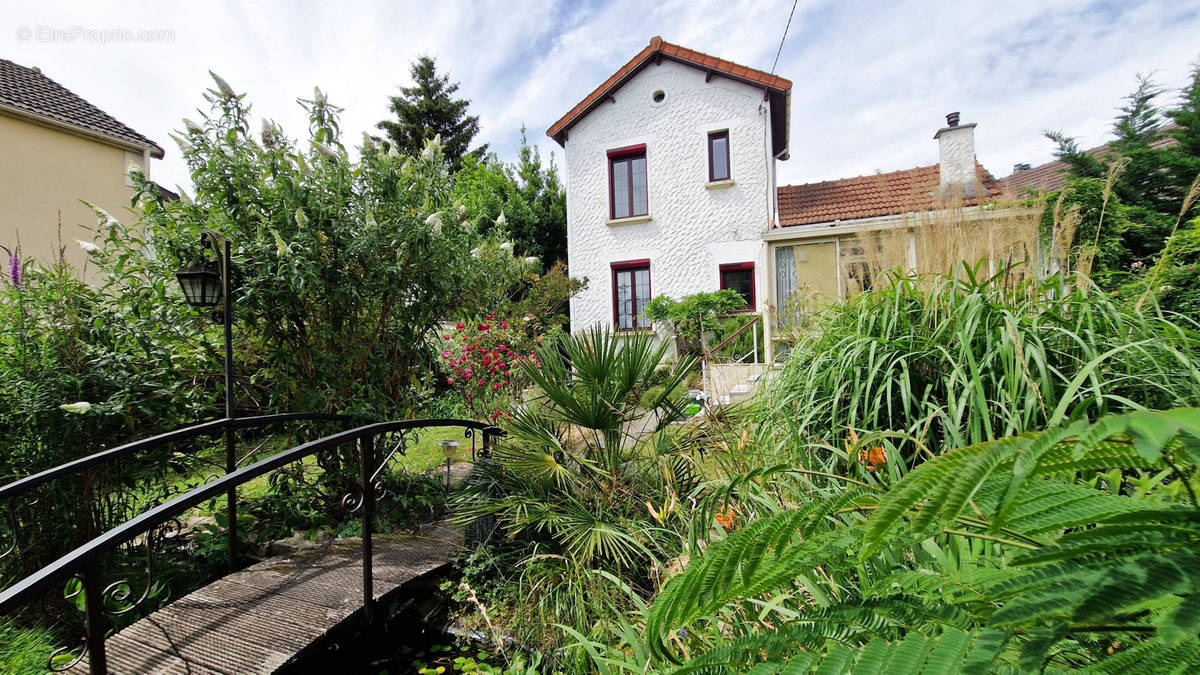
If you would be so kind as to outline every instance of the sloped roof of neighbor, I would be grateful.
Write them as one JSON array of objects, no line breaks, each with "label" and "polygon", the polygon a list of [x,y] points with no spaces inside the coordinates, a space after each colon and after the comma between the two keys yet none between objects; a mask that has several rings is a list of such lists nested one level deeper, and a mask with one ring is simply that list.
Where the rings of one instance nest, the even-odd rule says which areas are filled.
[{"label": "sloped roof of neighbor", "polygon": [[122,123],[43,74],[39,69],[25,67],[8,60],[0,59],[0,112],[35,118],[53,125],[71,128],[93,135],[103,136],[116,141],[121,145],[144,149],[148,148],[152,157],[161,159],[165,153],[158,144]]},{"label": "sloped roof of neighbor", "polygon": [[[940,169],[938,164],[873,175],[782,187],[778,187],[780,227],[807,225],[932,210],[939,206]],[[1002,194],[1002,186],[992,175],[976,162],[976,176],[985,193],[973,199],[964,200],[962,205],[971,205],[994,199]]]},{"label": "sloped roof of neighbor", "polygon": [[[1028,169],[1017,171],[1001,180],[1002,185],[1014,194],[1019,195],[1028,192],[1056,192],[1064,188],[1069,178],[1069,165],[1060,159]],[[1176,139],[1165,134],[1179,126],[1172,123],[1154,132],[1156,136],[1150,143],[1151,147],[1159,149],[1177,144]],[[1083,152],[1102,160],[1115,151],[1110,143],[1089,149]]]}]

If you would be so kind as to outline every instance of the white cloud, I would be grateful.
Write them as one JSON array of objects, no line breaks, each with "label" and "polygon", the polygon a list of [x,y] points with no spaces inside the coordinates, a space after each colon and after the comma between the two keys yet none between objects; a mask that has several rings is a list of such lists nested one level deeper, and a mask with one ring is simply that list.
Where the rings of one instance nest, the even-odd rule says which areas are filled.
[{"label": "white cloud", "polygon": [[[0,56],[33,66],[164,146],[168,159],[153,164],[153,176],[162,183],[188,185],[186,168],[167,134],[202,105],[210,67],[250,97],[255,115],[273,118],[293,137],[304,135],[307,123],[295,101],[319,85],[344,112],[342,130],[349,144],[387,115],[387,97],[407,82],[412,59],[425,52],[436,57],[482,120],[481,139],[506,160],[514,159],[522,123],[544,152],[560,153],[544,130],[656,36],[760,69],[770,69],[791,5],[787,0],[670,0],[649,6],[638,0],[404,3],[119,3],[82,2],[53,6],[0,0],[6,26],[165,29],[175,32],[173,41],[129,44],[19,40],[15,29],[0,36]],[[800,1],[776,72],[793,80],[792,159],[779,165],[781,182],[804,182],[928,164],[937,160],[932,135],[948,111],[961,110],[964,121],[977,122],[978,159],[997,175],[1006,175],[1014,162],[1047,162],[1052,149],[1040,132],[1051,127],[1079,136],[1085,146],[1104,142],[1114,109],[1134,84],[1134,73],[1156,71],[1159,82],[1179,88],[1199,54],[1200,10],[1164,0],[1109,4],[1070,0],[1062,2],[959,3],[952,6],[911,0],[848,3]]]}]

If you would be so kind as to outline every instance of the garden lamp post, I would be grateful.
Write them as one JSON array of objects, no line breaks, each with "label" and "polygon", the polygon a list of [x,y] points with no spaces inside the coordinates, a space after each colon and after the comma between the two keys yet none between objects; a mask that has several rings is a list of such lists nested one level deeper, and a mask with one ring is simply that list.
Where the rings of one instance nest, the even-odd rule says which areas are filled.
[{"label": "garden lamp post", "polygon": [[438,442],[446,461],[446,489],[450,490],[452,460],[457,454],[461,442],[454,440],[443,440]]},{"label": "garden lamp post", "polygon": [[[227,239],[213,230],[204,230],[201,234],[201,260],[187,269],[179,271],[176,275],[188,304],[195,307],[212,308],[223,302],[222,309],[214,312],[213,318],[224,325],[224,373],[225,389],[224,393],[225,413],[226,474],[236,471],[237,465],[233,427],[227,423],[235,417],[235,400],[232,345],[232,306],[230,290],[231,263],[230,245]],[[227,495],[229,565],[232,572],[236,564],[236,534],[237,530],[236,489],[232,487]],[[216,262],[205,261],[203,252],[210,246],[216,254]]]}]

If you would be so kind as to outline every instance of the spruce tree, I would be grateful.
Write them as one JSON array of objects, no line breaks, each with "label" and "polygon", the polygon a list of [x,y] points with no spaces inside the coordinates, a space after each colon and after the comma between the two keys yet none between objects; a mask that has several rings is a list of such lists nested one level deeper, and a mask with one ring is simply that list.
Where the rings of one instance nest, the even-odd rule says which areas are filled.
[{"label": "spruce tree", "polygon": [[[389,109],[397,119],[380,121],[376,127],[386,132],[386,141],[403,154],[415,155],[421,152],[428,140],[440,134],[444,155],[451,163],[453,169],[457,170],[473,139],[479,131],[479,116],[467,115],[469,100],[452,98],[459,88],[458,83],[451,83],[448,75],[438,74],[434,58],[422,55],[413,63],[410,71],[414,84],[410,87],[401,87],[399,96],[390,97]],[[481,157],[488,147],[484,145],[469,151]]]}]

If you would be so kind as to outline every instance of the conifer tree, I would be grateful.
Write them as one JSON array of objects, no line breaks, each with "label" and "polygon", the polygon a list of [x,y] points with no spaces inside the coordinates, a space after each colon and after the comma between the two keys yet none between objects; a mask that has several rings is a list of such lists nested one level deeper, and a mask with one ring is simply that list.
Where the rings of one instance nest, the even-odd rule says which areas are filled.
[{"label": "conifer tree", "polygon": [[458,169],[465,154],[471,153],[481,157],[486,151],[487,144],[469,151],[472,141],[479,131],[479,117],[467,114],[469,100],[453,98],[459,87],[459,83],[450,83],[449,76],[437,73],[435,60],[428,56],[421,56],[411,65],[412,87],[400,87],[400,95],[390,97],[389,110],[395,114],[395,120],[382,120],[376,126],[386,133],[386,141],[403,154],[418,155],[429,140],[440,134],[444,154],[454,170]]}]

